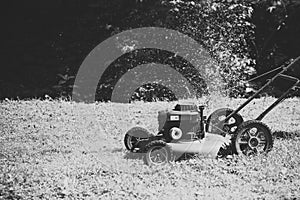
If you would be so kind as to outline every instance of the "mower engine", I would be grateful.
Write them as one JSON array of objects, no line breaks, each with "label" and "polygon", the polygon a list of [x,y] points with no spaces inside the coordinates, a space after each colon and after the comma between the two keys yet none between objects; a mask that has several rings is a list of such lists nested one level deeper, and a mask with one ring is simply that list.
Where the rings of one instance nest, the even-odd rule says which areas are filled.
[{"label": "mower engine", "polygon": [[203,114],[204,106],[198,106],[191,104],[177,104],[173,110],[167,110],[159,111],[158,116],[159,129],[159,133],[163,135],[166,140],[166,142],[175,141],[202,139],[204,136],[204,118]]}]

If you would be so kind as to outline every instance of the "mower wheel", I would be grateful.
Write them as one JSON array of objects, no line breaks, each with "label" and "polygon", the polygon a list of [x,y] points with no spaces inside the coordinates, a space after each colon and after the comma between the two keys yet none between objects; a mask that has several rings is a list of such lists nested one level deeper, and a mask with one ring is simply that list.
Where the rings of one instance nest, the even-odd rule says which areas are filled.
[{"label": "mower wheel", "polygon": [[227,122],[224,121],[228,115],[229,116],[233,111],[234,113],[234,110],[229,108],[222,108],[215,111],[209,116],[207,120],[206,131],[215,134],[217,134],[225,136],[227,134],[234,135],[236,132],[238,127],[242,122],[243,124],[243,119],[241,115],[237,113],[230,118],[229,118]]},{"label": "mower wheel", "polygon": [[[134,149],[141,140],[146,139],[152,136],[152,134],[146,129],[142,127],[132,127],[125,135],[124,140],[124,144],[127,150],[131,151],[135,150]],[[135,135],[139,135],[143,137],[132,136]]]},{"label": "mower wheel", "polygon": [[254,155],[269,151],[272,149],[273,145],[273,140],[272,136],[271,131],[268,126],[260,121],[255,120],[251,120],[243,123],[239,126],[235,140],[235,144],[236,150],[238,154],[250,155]]},{"label": "mower wheel", "polygon": [[164,165],[168,163],[173,160],[173,155],[172,150],[165,144],[167,143],[161,140],[155,140],[146,145],[145,150],[146,150],[146,154],[144,158],[146,164],[150,166],[155,166]]}]

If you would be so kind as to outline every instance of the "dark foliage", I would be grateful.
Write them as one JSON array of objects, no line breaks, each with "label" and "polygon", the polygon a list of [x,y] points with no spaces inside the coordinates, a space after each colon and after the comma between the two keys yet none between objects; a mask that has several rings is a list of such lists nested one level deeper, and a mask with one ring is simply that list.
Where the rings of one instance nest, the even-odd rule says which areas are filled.
[{"label": "dark foliage", "polygon": [[[26,1],[11,0],[2,3],[3,13],[2,50],[1,55],[3,56],[0,77],[0,98],[23,98],[42,97],[46,94],[55,97],[70,95],[73,78],[86,55],[98,44],[113,34],[129,28],[148,26],[159,26],[178,27],[183,21],[175,19],[178,13],[170,13],[170,5],[157,1],[145,0],[141,1],[123,0],[66,0],[40,1],[36,0]],[[266,0],[262,1],[248,1],[246,5],[251,5],[254,9],[250,22],[255,24],[255,39],[247,41],[247,45],[242,50],[249,54],[249,58],[257,61],[255,66],[258,75],[273,68],[283,62],[299,55],[300,51],[300,34],[299,17],[300,3],[295,0]],[[217,2],[227,5],[236,1],[224,1],[218,0]],[[195,32],[190,32],[193,37],[199,37]],[[297,70],[292,72],[295,76],[300,74]],[[201,27],[195,27],[202,32]],[[190,9],[192,13],[197,11]],[[186,17],[180,19],[190,19]],[[279,86],[283,83],[279,81]]]}]

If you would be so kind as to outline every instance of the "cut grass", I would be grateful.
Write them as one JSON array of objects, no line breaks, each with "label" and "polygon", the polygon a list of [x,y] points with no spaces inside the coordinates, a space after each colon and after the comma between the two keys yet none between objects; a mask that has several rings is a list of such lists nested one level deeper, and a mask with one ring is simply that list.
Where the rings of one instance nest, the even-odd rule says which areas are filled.
[{"label": "cut grass", "polygon": [[[295,98],[286,100],[270,113],[264,120],[277,135],[287,135],[293,137],[276,139],[273,150],[267,155],[261,155],[254,157],[240,157],[236,156],[231,159],[213,159],[197,158],[174,163],[163,167],[151,168],[145,165],[142,160],[133,158],[125,149],[123,142],[123,136],[130,127],[138,124],[146,127],[155,133],[158,127],[157,118],[157,111],[163,109],[172,107],[176,102],[145,103],[125,104],[103,103],[89,104],[58,101],[4,101],[0,103],[0,199],[55,199],[59,198],[74,199],[291,199],[300,197],[300,139],[300,99]],[[202,99],[197,102],[206,104],[206,115],[218,108],[225,107],[235,108],[245,99],[231,99],[210,98]],[[240,113],[246,120],[254,118],[275,99],[269,98],[256,100]]]}]

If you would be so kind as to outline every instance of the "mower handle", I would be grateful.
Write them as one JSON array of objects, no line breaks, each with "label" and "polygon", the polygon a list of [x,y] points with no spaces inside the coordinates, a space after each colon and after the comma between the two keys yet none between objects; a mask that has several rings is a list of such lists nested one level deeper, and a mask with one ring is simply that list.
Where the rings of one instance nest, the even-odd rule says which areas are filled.
[{"label": "mower handle", "polygon": [[285,72],[289,69],[296,63],[300,60],[300,56],[299,55],[296,59],[291,62],[288,66],[284,67],[277,68],[273,70],[273,72],[281,68],[282,69],[281,72],[277,73],[273,78],[269,79],[267,83],[253,95],[245,102],[236,109],[235,111],[228,115],[224,121],[226,121],[230,119],[230,118],[241,110],[247,105],[254,99],[265,89],[276,79],[279,77],[283,77],[287,78],[291,80],[291,79],[295,81],[294,85],[286,92],[274,103],[261,115],[256,119],[260,120],[272,109],[282,101],[283,101],[288,94],[294,89],[297,89],[296,86],[299,86],[300,80],[297,78],[289,76],[282,74]]},{"label": "mower handle", "polygon": [[[256,80],[260,79],[268,75],[278,71],[280,70],[284,70],[279,73],[280,74],[287,71],[287,70],[291,68],[294,64],[295,63],[300,59],[300,56],[298,57],[297,58],[292,60],[292,61],[287,67],[281,66],[276,68],[272,70],[262,74],[249,80],[246,81],[248,82],[252,82]],[[290,77],[295,79],[293,79],[293,80],[297,79],[294,77]],[[284,76],[286,76],[285,74]]]}]

